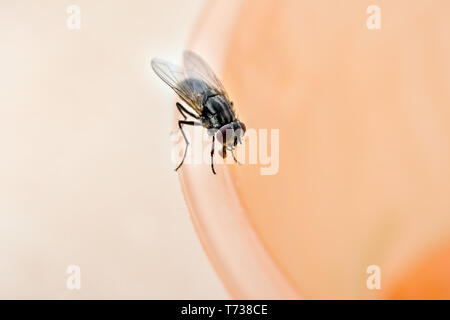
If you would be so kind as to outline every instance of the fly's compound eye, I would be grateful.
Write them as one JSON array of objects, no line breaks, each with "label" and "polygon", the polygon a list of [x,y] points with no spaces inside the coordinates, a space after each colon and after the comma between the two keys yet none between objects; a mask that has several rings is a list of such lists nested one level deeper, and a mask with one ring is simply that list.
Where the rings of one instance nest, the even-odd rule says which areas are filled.
[{"label": "fly's compound eye", "polygon": [[246,131],[246,127],[244,123],[242,122],[238,122],[240,127],[242,131],[241,137],[242,136],[244,135]]},{"label": "fly's compound eye", "polygon": [[246,130],[245,124],[241,122],[235,122],[228,124],[221,127],[217,132],[216,137],[219,142],[223,144],[232,145],[236,146],[238,142],[242,143],[241,139],[244,135]]},{"label": "fly's compound eye", "polygon": [[242,143],[242,139],[241,139],[244,135],[247,128],[246,128],[244,123],[239,121],[238,124],[239,124],[239,128],[236,130],[235,130],[237,138],[237,140],[240,142],[238,143]]},{"label": "fly's compound eye", "polygon": [[217,131],[216,137],[219,142],[223,144],[227,144],[233,141],[234,135],[234,131],[230,123],[226,125],[221,127],[220,130]]},{"label": "fly's compound eye", "polygon": [[237,142],[242,143],[242,139],[241,139],[244,135],[246,131],[246,127],[244,123],[240,122],[237,122],[236,128],[234,128],[234,134],[237,139],[235,139],[235,144],[236,146]]}]

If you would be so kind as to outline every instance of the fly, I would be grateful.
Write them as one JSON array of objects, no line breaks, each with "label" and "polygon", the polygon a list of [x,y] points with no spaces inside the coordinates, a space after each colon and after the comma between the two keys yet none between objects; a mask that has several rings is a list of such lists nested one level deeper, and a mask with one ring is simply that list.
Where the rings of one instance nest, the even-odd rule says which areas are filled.
[{"label": "fly", "polygon": [[187,107],[178,102],[175,104],[178,110],[183,117],[183,120],[178,120],[178,125],[184,138],[186,145],[183,157],[180,163],[175,169],[175,171],[181,167],[185,159],[188,150],[189,142],[183,129],[183,125],[196,126],[202,126],[208,130],[208,134],[212,137],[211,160],[212,173],[216,174],[214,167],[214,149],[216,139],[222,146],[222,157],[225,158],[229,150],[235,160],[238,164],[234,151],[238,143],[242,143],[242,139],[246,130],[245,124],[238,119],[234,110],[233,105],[221,82],[203,59],[193,52],[186,50],[183,54],[183,68],[160,59],[152,59],[151,65],[155,73],[167,84],[168,84],[187,105]]}]

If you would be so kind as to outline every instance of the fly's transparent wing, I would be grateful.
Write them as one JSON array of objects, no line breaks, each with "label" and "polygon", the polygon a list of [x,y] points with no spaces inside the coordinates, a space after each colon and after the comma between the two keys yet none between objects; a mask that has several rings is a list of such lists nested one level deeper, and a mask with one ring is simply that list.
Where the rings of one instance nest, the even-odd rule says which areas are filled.
[{"label": "fly's transparent wing", "polygon": [[186,74],[191,78],[196,78],[200,79],[204,81],[212,88],[225,97],[229,100],[229,98],[221,82],[212,70],[204,60],[199,56],[195,53],[187,50],[183,54],[183,61]]},{"label": "fly's transparent wing", "polygon": [[200,115],[202,110],[201,96],[198,91],[194,87],[192,81],[186,81],[189,76],[184,69],[180,67],[160,59],[152,59],[151,64],[152,68],[156,74],[178,94],[194,111]]}]

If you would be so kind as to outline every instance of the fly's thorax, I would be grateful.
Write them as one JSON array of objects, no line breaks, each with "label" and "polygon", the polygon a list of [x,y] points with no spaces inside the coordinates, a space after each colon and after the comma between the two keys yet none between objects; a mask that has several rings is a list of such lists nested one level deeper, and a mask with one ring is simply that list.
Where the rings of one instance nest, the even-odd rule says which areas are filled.
[{"label": "fly's thorax", "polygon": [[211,127],[219,129],[223,126],[234,121],[235,119],[235,115],[227,99],[221,95],[217,94],[208,97],[205,102],[203,108],[203,115],[210,122]]}]

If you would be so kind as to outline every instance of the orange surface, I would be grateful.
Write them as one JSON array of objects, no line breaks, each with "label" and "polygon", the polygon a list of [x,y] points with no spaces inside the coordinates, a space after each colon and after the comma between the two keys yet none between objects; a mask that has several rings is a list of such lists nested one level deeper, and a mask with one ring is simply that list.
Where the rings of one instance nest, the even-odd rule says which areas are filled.
[{"label": "orange surface", "polygon": [[[366,9],[371,3],[359,0],[335,1],[249,1],[244,1],[231,33],[224,65],[224,81],[234,101],[239,114],[249,128],[280,128],[280,170],[276,176],[260,176],[258,165],[230,166],[232,175],[239,197],[255,231],[276,264],[303,298],[365,298],[402,297],[422,293],[428,297],[449,296],[448,248],[428,258],[429,251],[447,240],[450,227],[450,61],[450,26],[448,22],[449,1],[376,1],[382,11],[382,30],[368,30],[366,26]],[[374,264],[380,266],[382,273],[382,291],[371,291],[366,288],[366,267]],[[437,278],[444,279],[440,286],[436,286]]]},{"label": "orange surface", "polygon": [[450,265],[450,244],[447,242],[441,247],[422,258],[416,263],[411,265],[409,269],[398,281],[393,287],[391,292],[386,297],[396,299],[450,299],[450,279],[449,275]]}]

